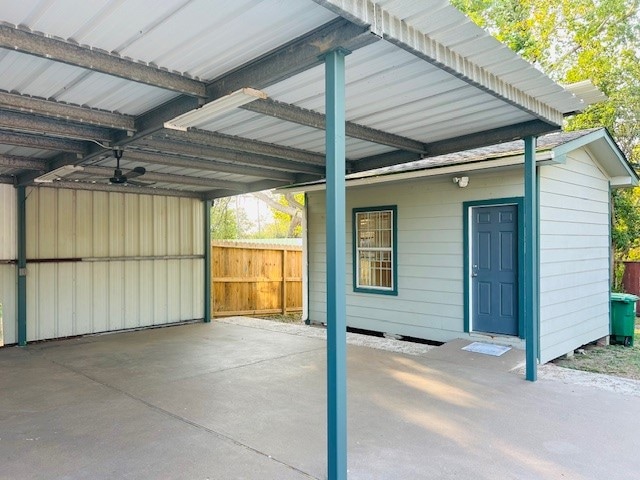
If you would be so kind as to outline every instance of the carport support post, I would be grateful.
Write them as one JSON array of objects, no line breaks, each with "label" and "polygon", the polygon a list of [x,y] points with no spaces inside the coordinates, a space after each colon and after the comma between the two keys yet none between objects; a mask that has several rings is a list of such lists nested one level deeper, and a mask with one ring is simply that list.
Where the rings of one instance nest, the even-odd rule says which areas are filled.
[{"label": "carport support post", "polygon": [[325,54],[326,106],[326,215],[327,269],[327,412],[328,480],[347,480],[347,415],[346,358],[346,277],[345,192],[345,57],[349,52],[343,49],[338,49]]},{"label": "carport support post", "polygon": [[18,256],[17,269],[17,324],[18,342],[19,346],[25,346],[27,343],[27,315],[26,308],[27,304],[26,251],[26,188],[23,186],[17,186],[17,252]]},{"label": "carport support post", "polygon": [[538,196],[537,173],[535,154],[536,137],[525,137],[524,142],[525,146],[524,185],[525,201],[524,212],[525,216],[524,223],[525,238],[524,243],[524,303],[524,319],[526,354],[526,381],[537,381],[537,369],[539,346],[539,332],[538,277],[539,273],[538,242]]},{"label": "carport support post", "polygon": [[211,216],[212,200],[206,200],[203,202],[204,216],[204,237],[203,241],[204,249],[204,323],[211,323],[211,306],[212,286],[211,263]]}]

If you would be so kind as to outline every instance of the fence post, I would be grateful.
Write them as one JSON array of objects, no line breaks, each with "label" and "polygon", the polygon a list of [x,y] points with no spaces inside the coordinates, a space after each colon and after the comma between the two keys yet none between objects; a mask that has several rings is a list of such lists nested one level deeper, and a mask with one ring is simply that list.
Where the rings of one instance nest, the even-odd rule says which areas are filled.
[{"label": "fence post", "polygon": [[286,274],[287,264],[287,249],[283,246],[282,253],[282,314],[286,316],[287,310],[287,278]]}]

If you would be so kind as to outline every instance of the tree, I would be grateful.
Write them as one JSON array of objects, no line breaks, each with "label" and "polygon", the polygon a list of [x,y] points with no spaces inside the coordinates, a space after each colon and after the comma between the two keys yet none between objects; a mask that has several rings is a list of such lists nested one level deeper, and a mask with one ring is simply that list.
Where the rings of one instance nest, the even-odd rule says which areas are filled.
[{"label": "tree", "polygon": [[[639,0],[452,0],[454,4],[474,21],[558,82],[567,84],[590,79],[609,99],[605,102],[587,107],[585,111],[568,119],[565,126],[566,131],[594,127],[606,127],[612,134],[634,167],[640,166],[640,29]],[[640,193],[637,188],[613,192],[614,222],[612,234],[616,259],[623,259],[640,246]]]},{"label": "tree", "polygon": [[304,193],[298,193],[286,192],[282,194],[276,194],[269,192],[257,192],[252,194],[267,204],[271,209],[275,219],[275,223],[265,228],[261,233],[271,238],[299,238],[302,234],[302,220],[304,209]]},{"label": "tree", "polygon": [[241,209],[234,208],[231,196],[214,200],[210,213],[211,217],[211,239],[236,239],[245,237],[251,226],[251,222],[249,221],[245,212]]}]

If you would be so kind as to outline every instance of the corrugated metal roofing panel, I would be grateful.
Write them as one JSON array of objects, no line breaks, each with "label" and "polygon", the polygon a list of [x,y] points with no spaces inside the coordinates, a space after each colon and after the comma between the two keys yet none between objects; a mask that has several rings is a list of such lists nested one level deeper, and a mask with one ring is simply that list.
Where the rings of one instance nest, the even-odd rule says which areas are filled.
[{"label": "corrugated metal roofing panel", "polygon": [[[447,126],[453,128],[463,121],[466,113],[463,108],[450,108],[451,103],[466,102],[484,110],[488,118],[497,117],[495,107],[503,107],[501,112],[509,112],[509,120],[500,121],[496,118],[495,124],[501,127],[513,118],[523,122],[536,118],[527,113],[471,86],[404,51],[398,51],[396,47],[383,40],[351,53],[347,58],[347,119],[356,123],[427,142],[435,140],[430,130]],[[270,98],[324,113],[324,100],[320,86],[323,81],[323,68],[319,66],[265,89]],[[479,122],[474,131],[487,130],[485,122]],[[441,116],[434,117],[434,111]]]},{"label": "corrugated metal roofing panel", "polygon": [[[320,153],[324,153],[325,147],[325,136],[324,131],[310,127],[304,126],[251,112],[240,109],[222,117],[216,119],[203,126],[203,129],[252,139]],[[348,137],[346,142],[348,158],[359,158],[392,150],[391,148],[381,145]]]},{"label": "corrugated metal roofing panel", "polygon": [[10,145],[0,144],[0,154],[20,156],[43,159],[49,159],[54,157],[56,153],[49,150],[38,149],[27,147],[22,147]]},{"label": "corrugated metal roofing panel", "polygon": [[[508,82],[525,93],[532,95],[532,89],[540,89],[547,98],[546,103],[564,112],[570,112],[580,109],[581,101],[544,75],[532,65],[511,51],[487,32],[477,27],[468,17],[444,0],[417,1],[413,0],[371,0],[393,15],[402,19],[408,24],[420,30],[438,42],[465,57],[473,57],[473,62]],[[496,57],[501,51],[505,53],[502,61],[496,63]],[[519,81],[515,72],[524,73],[525,82]],[[484,51],[477,51],[480,40],[484,47]],[[538,80],[535,84],[528,83],[533,77]],[[505,69],[515,73],[504,74]]]},{"label": "corrugated metal roofing panel", "polygon": [[138,0],[79,2],[72,0],[60,0],[54,3],[31,0],[22,0],[3,7],[3,20],[18,25],[124,56],[204,79],[210,79],[263,54],[284,43],[326,23],[337,16],[310,0],[237,0],[233,2],[204,0],[164,0],[160,2],[153,0]]},{"label": "corrugated metal roofing panel", "polygon": [[129,81],[108,75],[94,72],[45,59],[0,49],[0,90],[12,92],[74,104],[134,115],[140,114],[173,98],[176,94],[159,88]]}]

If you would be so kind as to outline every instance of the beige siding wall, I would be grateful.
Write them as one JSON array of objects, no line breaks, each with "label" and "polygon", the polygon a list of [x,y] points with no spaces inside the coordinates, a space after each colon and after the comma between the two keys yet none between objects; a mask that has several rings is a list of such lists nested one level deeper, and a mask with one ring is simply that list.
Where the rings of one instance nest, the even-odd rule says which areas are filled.
[{"label": "beige siding wall", "polygon": [[3,329],[4,344],[16,343],[16,328],[15,319],[17,274],[15,265],[5,262],[17,259],[16,217],[17,212],[16,203],[17,198],[15,188],[10,185],[0,185],[0,301],[3,305]]},{"label": "beige siding wall", "polygon": [[[203,317],[203,243],[202,204],[199,200],[115,193],[78,191],[44,188],[27,189],[27,257],[29,261],[27,268],[27,335],[28,341],[184,321]],[[15,342],[15,337],[7,338],[6,324],[15,323],[15,310],[5,310],[5,342]],[[0,285],[4,288],[12,276],[0,270]]]},{"label": "beige siding wall", "polygon": [[604,336],[609,334],[609,256],[610,252],[609,211],[609,181],[585,150],[571,152],[563,165],[542,167],[540,171],[540,335],[541,361],[546,362]]},{"label": "beige siding wall", "polygon": [[[443,341],[464,336],[463,313],[463,236],[462,203],[467,201],[519,196],[523,195],[522,171],[518,169],[491,174],[471,174],[469,187],[462,189],[455,185],[450,177],[438,179],[427,179],[350,188],[347,197],[347,320],[349,326]],[[352,239],[351,208],[397,204],[398,226],[398,296],[390,296],[353,292],[352,263]],[[309,308],[309,320],[326,322],[326,284],[325,199],[324,192],[313,192],[308,195]]]}]

